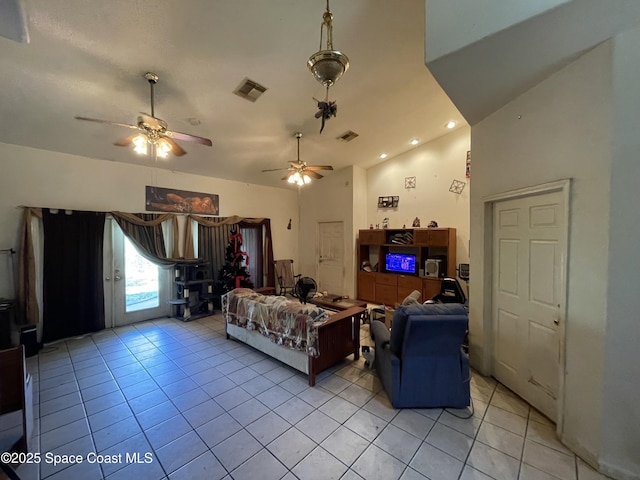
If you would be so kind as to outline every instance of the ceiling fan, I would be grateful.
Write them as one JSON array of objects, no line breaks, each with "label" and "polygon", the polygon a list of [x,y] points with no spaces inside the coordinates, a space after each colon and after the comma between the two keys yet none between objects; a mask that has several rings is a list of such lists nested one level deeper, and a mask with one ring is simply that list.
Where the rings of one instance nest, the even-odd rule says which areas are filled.
[{"label": "ceiling fan", "polygon": [[309,165],[305,162],[300,160],[300,138],[304,135],[300,132],[296,132],[294,135],[297,140],[297,158],[296,162],[290,162],[290,166],[286,168],[270,169],[262,170],[262,172],[267,172],[284,170],[288,170],[288,174],[281,180],[286,180],[290,183],[295,183],[299,186],[310,183],[312,178],[319,179],[324,177],[317,171],[324,170],[333,170],[333,167],[329,165]]},{"label": "ceiling fan", "polygon": [[168,130],[168,124],[162,119],[155,117],[154,106],[154,85],[158,82],[159,76],[148,71],[144,76],[150,84],[150,95],[151,115],[141,113],[135,125],[108,121],[99,119],[78,116],[74,118],[81,120],[101,123],[138,130],[139,131],[114,143],[118,146],[127,146],[133,144],[136,153],[146,154],[149,146],[154,154],[165,159],[170,152],[177,156],[185,155],[186,151],[173,140],[189,141],[212,147],[212,143],[210,139],[184,133]]}]

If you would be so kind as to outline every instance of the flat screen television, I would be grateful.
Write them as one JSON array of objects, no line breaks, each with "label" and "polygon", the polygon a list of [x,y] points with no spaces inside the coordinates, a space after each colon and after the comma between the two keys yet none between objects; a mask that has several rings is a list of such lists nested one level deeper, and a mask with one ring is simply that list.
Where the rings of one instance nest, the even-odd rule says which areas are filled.
[{"label": "flat screen television", "polygon": [[385,258],[385,270],[388,272],[411,274],[417,274],[417,270],[416,255],[408,254],[390,253],[386,253]]}]

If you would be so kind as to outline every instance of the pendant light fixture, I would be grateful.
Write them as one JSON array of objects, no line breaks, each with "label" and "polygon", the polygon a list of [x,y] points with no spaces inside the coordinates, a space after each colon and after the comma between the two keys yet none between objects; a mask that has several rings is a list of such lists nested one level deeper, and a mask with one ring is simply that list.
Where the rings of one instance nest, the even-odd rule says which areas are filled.
[{"label": "pendant light fixture", "polygon": [[[320,45],[319,50],[310,57],[307,63],[309,69],[316,79],[327,89],[335,84],[338,79],[346,72],[349,67],[349,60],[347,56],[333,48],[333,34],[332,25],[333,15],[330,10],[329,4],[329,0],[327,0],[326,6],[326,10],[323,15],[323,21],[321,25]],[[323,50],[323,35],[325,28],[327,37],[326,48]]]}]

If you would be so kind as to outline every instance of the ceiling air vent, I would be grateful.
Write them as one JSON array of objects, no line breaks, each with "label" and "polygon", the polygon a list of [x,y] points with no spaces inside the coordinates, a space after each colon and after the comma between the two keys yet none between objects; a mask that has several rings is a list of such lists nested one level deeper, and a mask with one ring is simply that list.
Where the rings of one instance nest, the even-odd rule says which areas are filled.
[{"label": "ceiling air vent", "polygon": [[267,90],[267,88],[250,79],[245,77],[233,93],[249,101],[254,102]]},{"label": "ceiling air vent", "polygon": [[356,132],[350,130],[337,137],[338,140],[342,140],[343,141],[348,142],[354,139],[359,136]]}]

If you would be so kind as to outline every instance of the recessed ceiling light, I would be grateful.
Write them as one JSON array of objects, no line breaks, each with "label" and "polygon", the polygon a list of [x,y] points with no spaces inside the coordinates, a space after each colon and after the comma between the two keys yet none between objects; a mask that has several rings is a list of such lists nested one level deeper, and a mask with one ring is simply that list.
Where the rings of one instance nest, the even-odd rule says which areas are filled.
[{"label": "recessed ceiling light", "polygon": [[415,138],[410,141],[411,146],[412,145],[417,145],[419,142],[419,140]]},{"label": "recessed ceiling light", "polygon": [[445,126],[447,127],[445,128],[451,129],[455,127],[456,126],[456,122],[454,121],[449,121]]},{"label": "recessed ceiling light", "polygon": [[384,153],[381,153],[379,156],[380,159],[384,159],[387,158],[388,154]]}]

